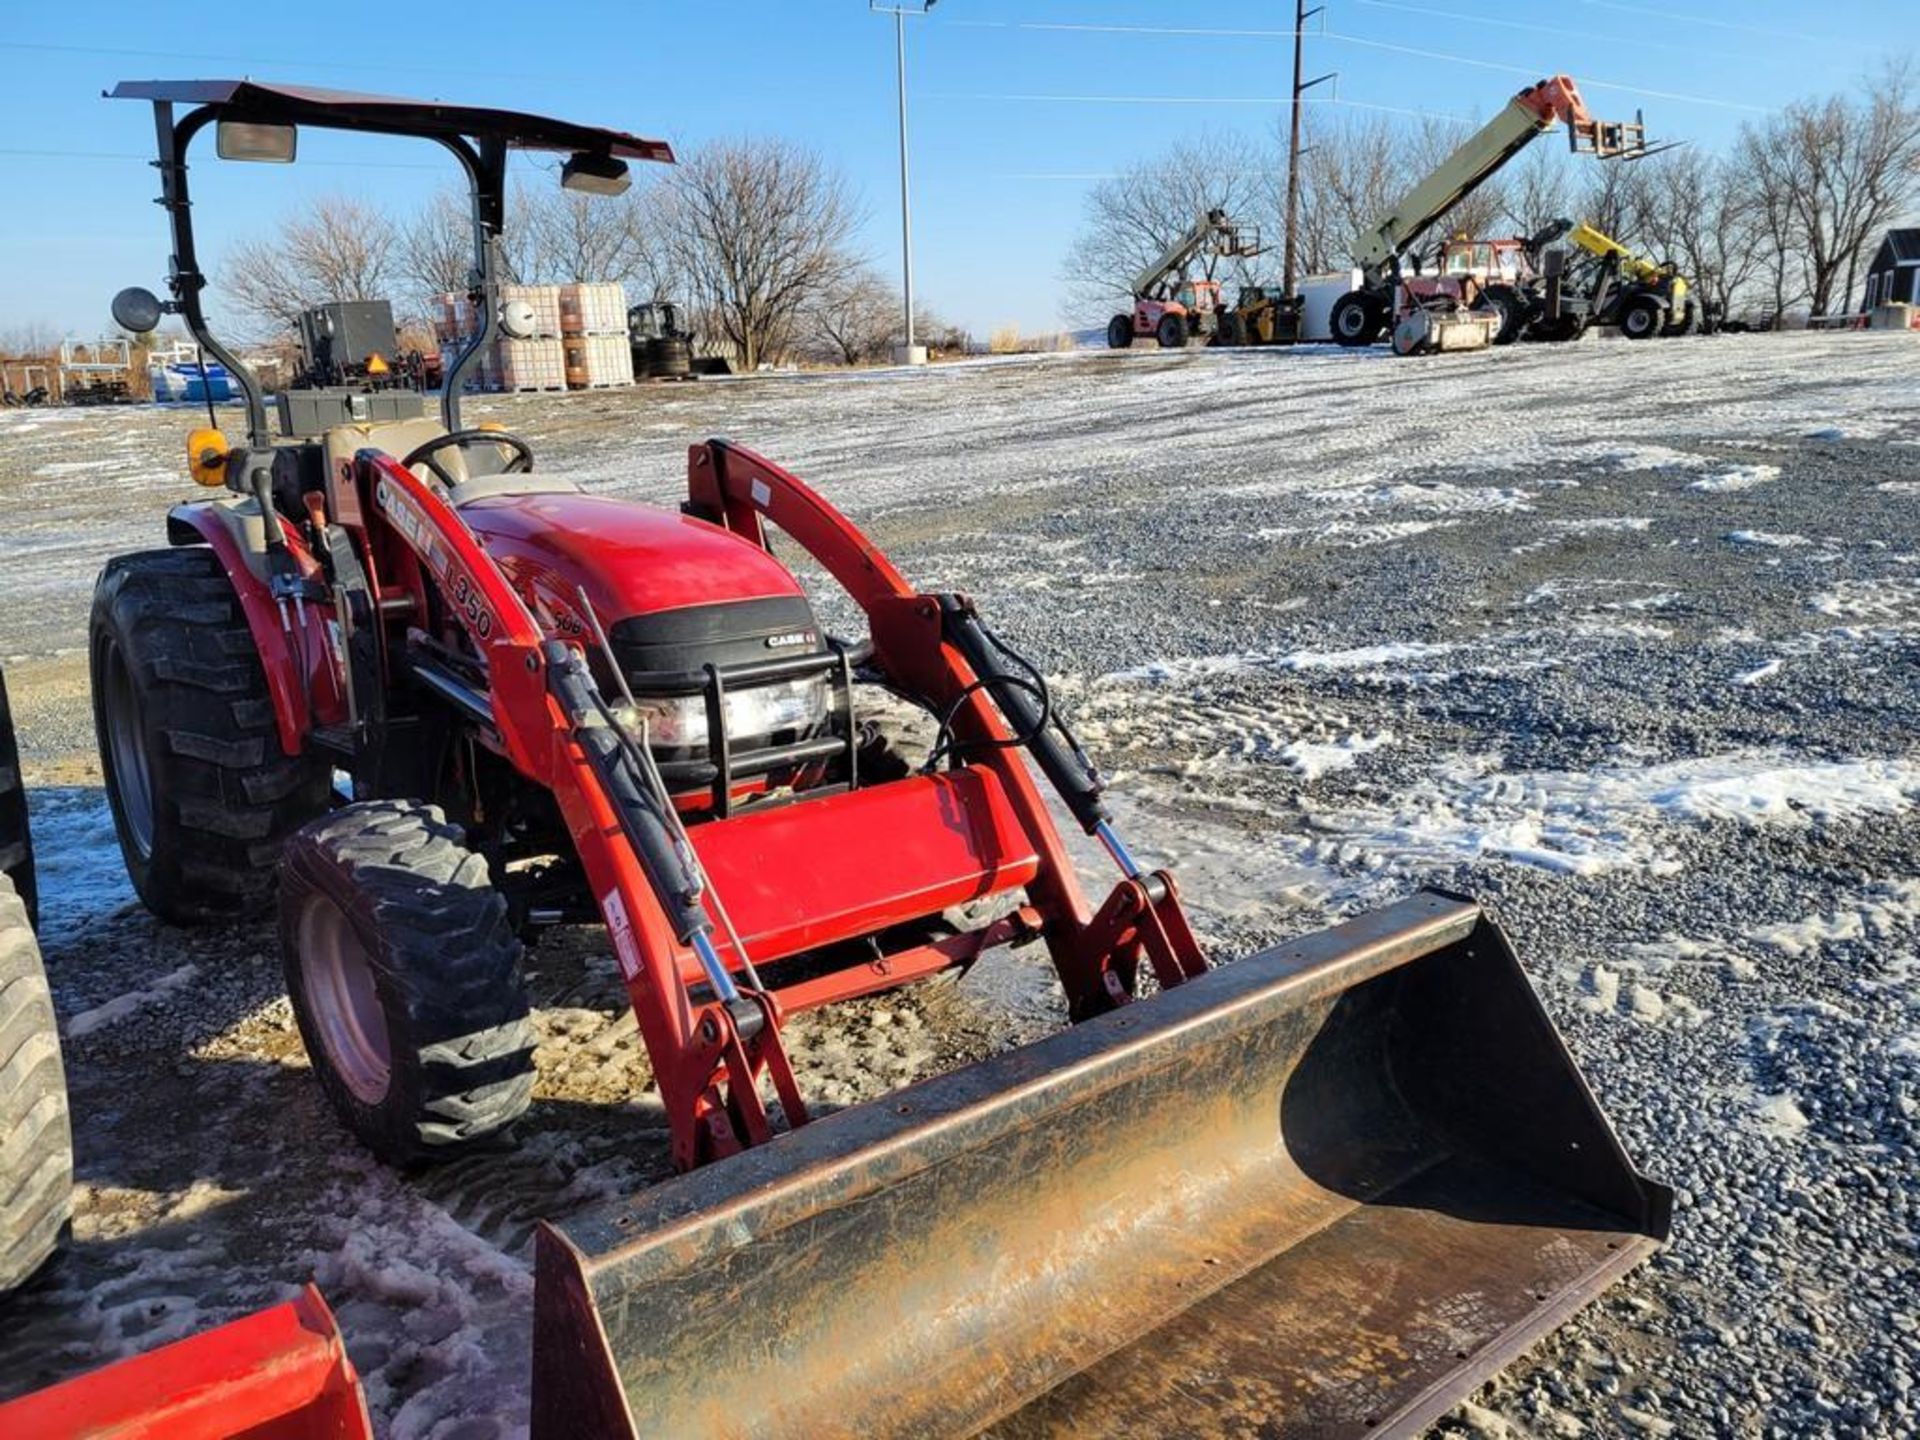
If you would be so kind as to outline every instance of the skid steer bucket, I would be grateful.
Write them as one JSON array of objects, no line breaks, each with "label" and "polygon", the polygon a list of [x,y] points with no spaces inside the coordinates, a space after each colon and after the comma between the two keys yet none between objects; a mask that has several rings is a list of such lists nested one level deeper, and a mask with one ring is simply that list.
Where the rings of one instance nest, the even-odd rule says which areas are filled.
[{"label": "skid steer bucket", "polygon": [[309,1284],[296,1299],[0,1405],[0,1435],[9,1440],[284,1440],[372,1440],[373,1433],[358,1381],[332,1316],[319,1291]]},{"label": "skid steer bucket", "polygon": [[1471,902],[1425,893],[1388,909],[1251,957],[1013,1052],[830,1117],[638,1197],[543,1229],[538,1239],[533,1437],[566,1436],[1354,1436],[1415,1431],[1570,1315],[1665,1238],[1671,1192],[1634,1172],[1496,926]]}]

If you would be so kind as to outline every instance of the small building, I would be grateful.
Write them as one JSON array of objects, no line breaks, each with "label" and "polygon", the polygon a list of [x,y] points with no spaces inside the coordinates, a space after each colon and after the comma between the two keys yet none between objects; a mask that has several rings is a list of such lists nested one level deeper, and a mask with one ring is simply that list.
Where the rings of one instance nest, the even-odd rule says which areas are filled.
[{"label": "small building", "polygon": [[1881,306],[1899,303],[1920,305],[1920,227],[1888,230],[1868,269],[1862,309],[1868,313]]}]

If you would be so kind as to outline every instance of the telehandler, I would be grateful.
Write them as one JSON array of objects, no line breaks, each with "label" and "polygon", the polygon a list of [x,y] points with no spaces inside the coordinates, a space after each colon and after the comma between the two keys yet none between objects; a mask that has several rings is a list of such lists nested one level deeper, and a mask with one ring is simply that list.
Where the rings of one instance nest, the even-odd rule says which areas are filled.
[{"label": "telehandler", "polygon": [[1342,346],[1368,346],[1390,333],[1401,354],[1433,349],[1476,348],[1512,337],[1512,318],[1500,295],[1491,292],[1464,300],[1408,271],[1405,262],[1424,232],[1496,174],[1537,137],[1564,123],[1572,151],[1602,159],[1638,159],[1665,147],[1648,146],[1643,123],[1594,120],[1571,76],[1556,74],[1518,92],[1494,118],[1457,147],[1358,239],[1355,256],[1363,283],[1336,302],[1330,318],[1333,336]]},{"label": "telehandler", "polygon": [[[774,462],[724,439],[693,443],[679,512],[590,491],[540,466],[527,438],[462,422],[460,376],[494,331],[506,157],[514,147],[564,153],[563,184],[617,191],[632,161],[671,161],[663,143],[506,111],[223,80],[124,84],[113,93],[153,103],[174,259],[170,302],[123,292],[122,324],[176,313],[246,392],[246,437],[193,436],[189,466],[221,494],[175,507],[164,548],[111,560],[97,587],[90,647],[102,764],[123,852],[141,899],[170,920],[221,920],[277,905],[286,978],[310,1061],[346,1127],[382,1158],[409,1165],[473,1150],[525,1112],[536,1076],[520,936],[558,922],[603,923],[650,1055],[681,1177],[538,1233],[532,1390],[533,1436],[774,1436],[1403,1434],[1436,1417],[1661,1243],[1670,1191],[1634,1171],[1494,922],[1473,900],[1434,892],[1220,966],[1202,952],[1171,874],[1139,863],[1044,676],[967,596],[917,589],[826,497]],[[484,333],[453,367],[436,423],[416,418],[272,435],[257,382],[207,331],[185,179],[188,142],[212,126],[229,158],[288,159],[298,126],[422,136],[452,152],[471,184]],[[816,1117],[787,1057],[795,1013],[985,962],[1013,943],[1045,947],[1074,1023],[1049,1038],[841,1112]],[[770,541],[777,531],[843,591],[863,633],[834,636]],[[925,711],[925,755],[890,744],[861,714],[876,685]],[[1106,893],[1087,894],[1052,819],[1052,803],[1101,844],[1117,873]]]}]

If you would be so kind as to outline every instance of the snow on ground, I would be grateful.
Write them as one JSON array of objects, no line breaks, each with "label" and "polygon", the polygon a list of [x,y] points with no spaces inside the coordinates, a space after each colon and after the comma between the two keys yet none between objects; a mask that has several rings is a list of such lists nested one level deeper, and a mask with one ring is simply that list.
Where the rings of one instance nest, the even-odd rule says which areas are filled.
[{"label": "snow on ground", "polygon": [[[679,497],[687,443],[723,433],[785,462],[868,527],[917,583],[972,592],[997,628],[1053,676],[1056,699],[1110,778],[1118,826],[1143,859],[1172,865],[1213,953],[1229,958],[1432,883],[1486,897],[1634,1157],[1680,1189],[1674,1246],[1453,1416],[1443,1434],[1901,1434],[1919,1430],[1910,1287],[1920,1050],[1920,578],[1920,349],[1903,336],[1835,335],[1532,347],[1414,362],[1342,350],[1061,356],[850,377],[812,376],[469,402],[467,421],[498,420],[530,437],[545,467],[659,503]],[[131,902],[97,783],[82,655],[88,586],[104,555],[160,543],[163,507],[192,493],[178,470],[178,413],[0,411],[0,488],[13,504],[0,558],[0,640],[35,793],[48,955],[74,1080],[82,1181],[73,1246],[45,1283],[0,1318],[0,1391],[12,1392],[256,1308],[316,1275],[338,1311],[382,1433],[411,1440],[502,1440],[525,1429],[532,1227],[659,1181],[667,1171],[658,1098],[603,935],[564,930],[530,956],[541,1084],[513,1146],[412,1176],[385,1172],[345,1139],[312,1084],[283,993],[271,923],[185,933],[156,924]],[[825,1108],[859,1103],[1065,1023],[1046,958],[1030,949],[990,957],[966,976],[799,1017],[788,1030],[804,1090]],[[1068,840],[1091,890],[1112,868],[1077,834]]]}]

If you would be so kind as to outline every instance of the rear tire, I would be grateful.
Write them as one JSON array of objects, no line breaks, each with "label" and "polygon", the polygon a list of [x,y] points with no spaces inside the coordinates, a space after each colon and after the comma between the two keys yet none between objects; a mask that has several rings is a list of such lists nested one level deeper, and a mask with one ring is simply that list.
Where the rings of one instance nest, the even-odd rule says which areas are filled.
[{"label": "rear tire", "polygon": [[1156,340],[1162,349],[1184,348],[1188,340],[1187,322],[1185,316],[1174,314],[1167,314],[1162,316],[1156,328]]},{"label": "rear tire", "polygon": [[1336,302],[1330,317],[1330,326],[1334,339],[1343,347],[1356,348],[1371,345],[1378,340],[1385,319],[1382,307],[1374,296],[1364,291],[1351,291]]},{"label": "rear tire", "polygon": [[1672,320],[1661,331],[1663,338],[1677,338],[1698,334],[1701,329],[1701,308],[1697,299],[1691,293],[1684,298],[1678,318]]},{"label": "rear tire", "polygon": [[1498,325],[1491,342],[1496,345],[1508,345],[1518,339],[1526,325],[1528,306],[1523,297],[1510,286],[1491,286],[1481,294],[1474,307],[1478,310],[1490,311],[1498,316]]},{"label": "rear tire", "polygon": [[282,751],[265,677],[239,601],[217,555],[204,547],[135,553],[110,560],[96,584],[90,628],[90,670],[97,739],[109,801],[127,870],[139,897],[154,914],[179,925],[238,918],[264,911],[271,898],[276,860],[285,837],[329,805],[330,767],[310,753],[291,758]]},{"label": "rear tire", "polygon": [[266,682],[240,602],[218,556],[202,546],[120,555],[99,573],[89,638],[95,732],[114,822],[132,886],[150,911],[177,926],[243,918],[268,908],[281,841],[327,807],[330,768],[311,754],[290,757],[282,750]]},{"label": "rear tire", "polygon": [[1107,328],[1107,343],[1111,349],[1126,349],[1132,346],[1134,338],[1134,323],[1132,314],[1117,314],[1112,317]]},{"label": "rear tire", "polygon": [[4,877],[0,877],[0,1294],[16,1288],[35,1274],[57,1247],[70,1222],[73,1166],[69,1107],[55,1016],[39,950],[23,901]]},{"label": "rear tire", "polygon": [[1215,346],[1240,347],[1250,343],[1245,318],[1237,312],[1225,312],[1220,316],[1217,330],[1212,342]]},{"label": "rear tire", "polygon": [[1618,325],[1622,335],[1631,340],[1643,340],[1653,338],[1660,334],[1664,323],[1664,313],[1658,302],[1649,296],[1637,296],[1628,300],[1623,307]]},{"label": "rear tire", "polygon": [[281,866],[279,928],[286,983],[306,1050],[326,1094],[343,1121],[379,1158],[396,1165],[449,1158],[500,1132],[526,1110],[532,1094],[534,1035],[521,967],[523,949],[510,924],[505,899],[491,887],[486,859],[465,848],[463,833],[436,807],[385,799],[349,805],[305,827],[287,842]]},{"label": "rear tire", "polygon": [[0,675],[0,872],[12,881],[14,890],[24,905],[30,925],[38,925],[36,871],[24,784],[19,765],[17,744],[4,677]]}]

